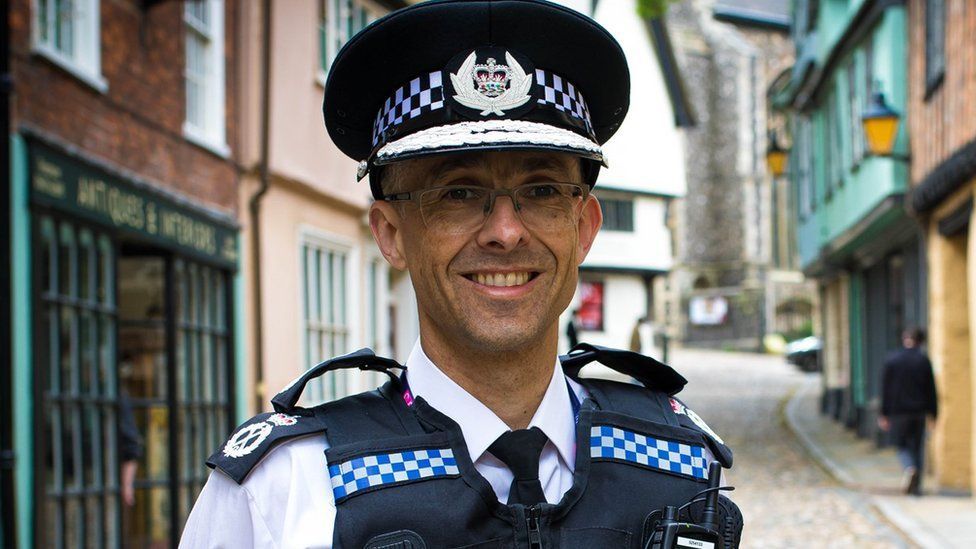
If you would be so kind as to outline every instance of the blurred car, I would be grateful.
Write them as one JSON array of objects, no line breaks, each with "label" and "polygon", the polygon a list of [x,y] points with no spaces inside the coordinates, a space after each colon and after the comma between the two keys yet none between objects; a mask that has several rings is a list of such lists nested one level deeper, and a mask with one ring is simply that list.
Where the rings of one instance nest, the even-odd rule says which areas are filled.
[{"label": "blurred car", "polygon": [[805,338],[789,342],[786,346],[786,361],[797,366],[803,371],[812,372],[820,370],[820,356],[822,349],[822,342],[817,336],[810,336]]}]

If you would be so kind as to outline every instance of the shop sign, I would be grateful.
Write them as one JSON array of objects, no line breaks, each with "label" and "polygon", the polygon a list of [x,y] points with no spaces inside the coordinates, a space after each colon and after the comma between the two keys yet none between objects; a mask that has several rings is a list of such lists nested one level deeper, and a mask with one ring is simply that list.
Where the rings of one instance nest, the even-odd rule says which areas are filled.
[{"label": "shop sign", "polygon": [[689,309],[689,316],[692,325],[720,325],[725,323],[727,319],[729,310],[729,305],[727,299],[722,296],[698,296],[690,298]]},{"label": "shop sign", "polygon": [[604,282],[594,282],[584,281],[580,283],[580,303],[578,315],[580,329],[590,331],[603,331],[604,327]]},{"label": "shop sign", "polygon": [[215,221],[201,214],[180,205],[175,201],[153,191],[142,189],[66,155],[34,142],[31,147],[31,198],[35,203],[60,210],[131,234],[135,234],[156,244],[225,266],[237,267],[237,232],[235,228]]}]

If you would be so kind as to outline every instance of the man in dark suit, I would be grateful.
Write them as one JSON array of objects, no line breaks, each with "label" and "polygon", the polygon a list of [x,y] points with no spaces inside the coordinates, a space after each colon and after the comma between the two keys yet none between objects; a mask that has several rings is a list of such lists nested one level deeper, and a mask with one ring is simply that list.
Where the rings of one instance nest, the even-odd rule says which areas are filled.
[{"label": "man in dark suit", "polygon": [[906,493],[920,495],[926,423],[934,420],[937,414],[937,399],[931,363],[926,354],[919,348],[925,341],[924,331],[919,328],[911,328],[902,333],[903,348],[894,352],[886,359],[883,371],[881,413],[879,424],[882,430],[889,432],[892,441],[898,449],[898,454],[906,473]]}]

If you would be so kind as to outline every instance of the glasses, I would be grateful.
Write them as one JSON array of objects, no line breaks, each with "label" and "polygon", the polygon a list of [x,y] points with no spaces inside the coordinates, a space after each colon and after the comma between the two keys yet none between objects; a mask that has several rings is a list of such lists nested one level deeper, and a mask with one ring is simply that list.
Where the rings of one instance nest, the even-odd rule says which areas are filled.
[{"label": "glasses", "polygon": [[564,229],[575,224],[587,193],[583,186],[571,183],[551,182],[539,182],[519,186],[512,189],[494,189],[478,186],[453,185],[383,196],[386,201],[419,201],[422,219],[427,227],[450,234],[464,234],[478,229],[491,213],[496,199],[500,195],[509,197],[519,218],[526,227],[537,231],[548,232]]}]

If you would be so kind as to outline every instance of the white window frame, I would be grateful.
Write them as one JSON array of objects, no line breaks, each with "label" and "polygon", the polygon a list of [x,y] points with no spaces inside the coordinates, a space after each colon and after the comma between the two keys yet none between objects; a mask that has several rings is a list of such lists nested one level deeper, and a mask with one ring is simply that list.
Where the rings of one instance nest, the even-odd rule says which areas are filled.
[{"label": "white window frame", "polygon": [[[72,9],[70,17],[80,22],[72,28],[71,53],[66,53],[58,49],[50,37],[45,41],[42,33],[41,0],[32,0],[32,52],[44,57],[99,92],[106,93],[108,89],[108,82],[101,73],[100,44],[100,0],[65,0]],[[47,17],[48,28],[47,35],[52,38],[55,18]],[[47,0],[46,11],[51,12],[56,9],[55,0]]]},{"label": "white window frame", "polygon": [[205,75],[201,87],[202,100],[198,106],[203,109],[203,126],[199,125],[189,119],[189,96],[185,91],[183,134],[190,141],[209,150],[222,157],[229,157],[230,151],[226,139],[226,116],[225,107],[226,99],[224,47],[224,0],[198,0],[206,5],[210,22],[209,29],[198,25],[189,12],[190,2],[185,2],[183,11],[184,33],[184,83],[195,75],[190,75],[188,59],[189,43],[194,33],[209,41],[205,54],[205,62],[210,69]]},{"label": "white window frame", "polygon": [[[317,357],[321,361],[353,351],[360,346],[359,327],[360,287],[361,282],[358,265],[360,255],[356,246],[350,241],[340,236],[330,234],[313,227],[301,227],[299,231],[298,246],[298,269],[299,275],[298,288],[300,319],[300,346],[301,350],[299,371],[303,372],[315,366],[315,363],[309,363],[308,333],[311,328],[305,313],[306,301],[308,297],[305,293],[306,267],[304,256],[306,248],[313,248],[326,252],[342,255],[344,259],[343,275],[345,286],[339,289],[344,297],[343,306],[344,324],[341,329],[345,338],[345,349],[332,349],[332,356]],[[355,393],[355,380],[351,377],[362,373],[358,370],[339,370],[310,382],[303,396],[306,404],[313,405]],[[330,376],[334,379],[333,394],[326,394],[326,376]],[[321,274],[316,291],[322,291],[322,284],[331,281],[323,281]],[[321,329],[335,331],[337,326],[328,326]]]},{"label": "white window frame", "polygon": [[[375,3],[368,0],[317,0],[318,7],[316,31],[317,35],[316,81],[324,87],[327,77],[328,70],[342,46],[360,30],[373,21],[386,14],[387,10]],[[359,21],[351,34],[349,31],[349,26],[348,22],[352,16],[352,6],[362,10],[365,14],[365,21]],[[323,24],[324,20],[326,40],[325,58],[323,61],[320,41]],[[338,17],[330,16],[338,12]]]}]

